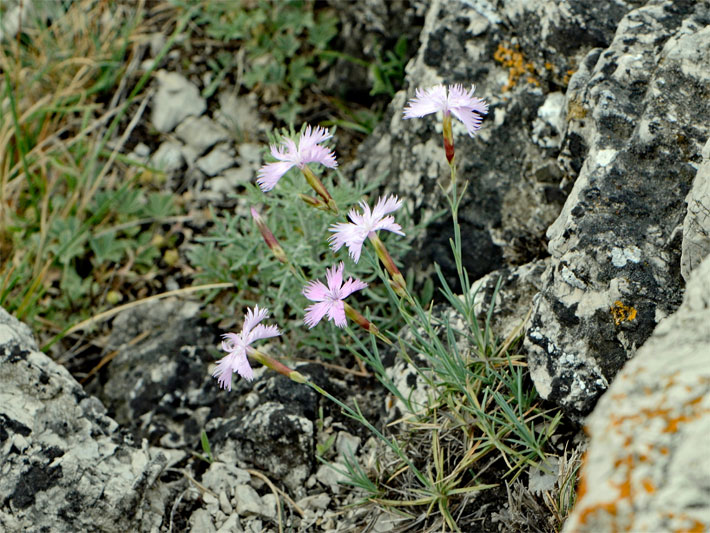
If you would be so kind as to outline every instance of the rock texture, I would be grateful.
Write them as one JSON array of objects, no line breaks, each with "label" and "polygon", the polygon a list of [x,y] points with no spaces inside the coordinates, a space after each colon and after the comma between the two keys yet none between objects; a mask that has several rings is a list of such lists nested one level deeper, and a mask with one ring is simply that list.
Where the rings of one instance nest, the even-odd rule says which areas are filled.
[{"label": "rock texture", "polygon": [[552,399],[576,415],[588,413],[616,373],[650,335],[658,321],[679,307],[684,285],[679,271],[685,202],[701,159],[701,150],[710,133],[710,26],[709,3],[658,1],[632,11],[623,18],[609,48],[592,50],[572,77],[567,92],[568,123],[561,159],[570,175],[579,172],[561,214],[547,232],[552,259],[528,334],[529,360],[533,378],[541,396]]},{"label": "rock texture", "polygon": [[582,472],[578,501],[564,529],[565,533],[595,533],[601,531],[710,531],[710,458],[708,446],[710,431],[710,272],[710,256],[691,274],[683,304],[675,314],[661,322],[652,336],[618,375],[587,421],[590,442]]},{"label": "rock texture", "polygon": [[704,161],[698,170],[691,190],[686,199],[688,210],[683,225],[683,234],[681,258],[681,274],[687,282],[690,273],[710,252],[710,140],[707,141],[703,150]]},{"label": "rock texture", "polygon": [[[360,446],[361,438],[347,432],[339,413],[330,414],[331,404],[319,405],[319,398],[311,389],[259,368],[254,383],[237,382],[231,393],[219,389],[209,373],[217,338],[196,316],[197,306],[168,300],[144,305],[118,316],[109,344],[115,359],[100,375],[104,387],[97,387],[107,405],[87,394],[65,369],[40,352],[27,327],[0,309],[0,531],[10,533],[30,532],[123,531],[269,531],[285,518],[276,509],[291,505],[286,521],[294,531],[350,531],[365,519],[369,509],[353,509],[344,515],[338,507],[356,502],[358,494],[340,491],[341,474],[315,461],[315,444],[320,443],[328,460],[342,464],[350,454],[374,454],[374,445]],[[344,399],[346,387],[326,378],[320,366],[302,365],[298,369]],[[211,448],[211,457],[205,459],[199,438],[205,428]],[[288,490],[289,505],[264,480]],[[107,416],[107,408],[121,423]]]},{"label": "rock texture", "polygon": [[156,480],[182,453],[173,454],[138,444],[107,415],[104,406],[95,398],[88,396],[68,372],[39,351],[28,329],[0,308],[0,479],[0,530],[10,533],[47,531],[72,533],[78,531],[150,531],[162,522],[163,499],[169,491],[169,484],[156,488]]}]

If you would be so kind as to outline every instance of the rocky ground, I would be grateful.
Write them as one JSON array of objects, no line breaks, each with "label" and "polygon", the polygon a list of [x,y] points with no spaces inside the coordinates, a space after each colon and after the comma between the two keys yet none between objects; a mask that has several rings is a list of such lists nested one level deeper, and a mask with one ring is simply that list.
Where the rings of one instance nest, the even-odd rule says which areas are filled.
[{"label": "rocky ground", "polygon": [[[388,175],[384,188],[401,196],[420,220],[444,206],[437,182],[448,177],[435,121],[403,121],[401,111],[415,88],[440,83],[473,83],[491,107],[479,135],[473,140],[455,128],[459,173],[471,181],[461,212],[465,265],[488,299],[498,278],[504,279],[493,322],[503,338],[528,316],[524,347],[534,384],[542,397],[564,409],[571,425],[586,421],[590,438],[577,504],[563,531],[700,531],[710,528],[710,466],[707,453],[710,413],[710,258],[710,5],[707,1],[635,0],[556,2],[441,0],[408,3],[399,20],[384,0],[368,0],[360,17],[343,8],[347,30],[370,39],[398,24],[424,19],[417,52],[406,67],[406,88],[395,95],[382,121],[344,169],[346,177]],[[382,455],[375,439],[310,390],[261,368],[254,383],[238,382],[229,395],[218,389],[206,369],[215,356],[219,331],[205,321],[198,304],[172,299],[139,306],[114,318],[104,349],[113,357],[100,378],[84,388],[60,365],[39,351],[31,330],[0,309],[0,530],[13,531],[420,531],[425,523],[406,521],[370,506],[348,507],[360,497],[338,483],[344,477],[314,459],[316,446],[334,436],[330,460],[340,464],[352,450],[367,472]],[[152,99],[141,123],[162,133],[158,146],[136,141],[131,154],[167,171],[171,191],[190,190],[197,208],[219,205],[253,179],[262,161],[258,139],[270,128],[252,98],[222,90],[209,99],[199,96],[199,79],[167,67],[154,75]],[[532,473],[523,484],[469,501],[470,517],[460,523],[463,531],[551,531]],[[297,370],[344,399],[354,393],[370,420],[385,420],[386,394],[369,380],[305,362]],[[446,262],[450,220],[442,219],[417,241],[408,261],[424,268],[436,258],[454,283],[453,265]],[[210,439],[212,461],[199,458],[202,428]],[[243,133],[241,143],[228,134],[237,125]],[[246,215],[246,205],[229,206]]]}]

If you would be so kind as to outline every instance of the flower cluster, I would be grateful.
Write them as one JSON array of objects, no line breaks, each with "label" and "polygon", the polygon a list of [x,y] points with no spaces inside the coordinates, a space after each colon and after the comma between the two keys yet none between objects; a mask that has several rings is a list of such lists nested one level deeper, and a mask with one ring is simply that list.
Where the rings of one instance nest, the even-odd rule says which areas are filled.
[{"label": "flower cluster", "polygon": [[[379,198],[372,209],[365,201],[359,202],[360,211],[354,208],[347,214],[350,221],[333,223],[328,230],[333,234],[327,239],[334,253],[345,246],[351,259],[357,264],[360,260],[364,243],[369,240],[390,277],[389,281],[395,292],[412,303],[405,281],[377,233],[380,229],[404,236],[401,226],[396,223],[392,213],[402,207],[402,201],[395,196],[385,196]],[[270,145],[270,153],[276,161],[264,164],[258,172],[257,183],[263,192],[271,191],[285,174],[294,167],[298,168],[318,196],[300,195],[309,205],[338,214],[337,206],[324,186],[308,165],[314,163],[333,169],[338,165],[333,151],[321,144],[332,138],[330,130],[320,127],[305,126],[297,141],[286,138],[278,145]],[[471,137],[481,127],[482,116],[488,113],[488,104],[483,100],[473,96],[475,87],[465,90],[462,85],[438,85],[425,90],[419,88],[404,110],[404,119],[419,117],[438,112],[443,113],[443,134],[446,153],[454,177],[454,148],[451,121],[452,115],[462,122]],[[250,346],[255,341],[281,335],[278,327],[259,324],[268,316],[268,310],[256,307],[247,311],[241,333],[228,333],[223,335],[222,349],[228,354],[218,361],[213,376],[217,378],[220,386],[230,390],[234,371],[247,380],[253,380],[253,372],[248,359],[250,357],[298,382],[305,382],[305,377]],[[304,322],[310,330],[325,318],[341,328],[346,326],[348,318],[386,343],[391,344],[391,340],[379,332],[377,328],[344,300],[353,293],[366,288],[368,283],[350,277],[343,282],[345,266],[342,261],[335,266],[326,269],[326,283],[318,280],[306,282],[301,294],[314,303],[305,308]],[[265,241],[278,260],[290,266],[293,272],[300,273],[289,261],[284,251],[257,211],[252,209],[252,216]]]}]

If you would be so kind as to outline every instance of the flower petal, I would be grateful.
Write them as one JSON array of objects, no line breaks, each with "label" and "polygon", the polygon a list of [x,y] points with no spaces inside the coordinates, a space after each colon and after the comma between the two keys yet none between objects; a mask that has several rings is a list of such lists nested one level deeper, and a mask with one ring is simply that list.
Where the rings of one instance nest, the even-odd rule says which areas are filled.
[{"label": "flower petal", "polygon": [[332,297],[338,297],[339,292],[343,281],[344,263],[341,261],[338,265],[326,269],[326,278],[329,291]]},{"label": "flower petal", "polygon": [[402,201],[396,196],[386,196],[384,197],[380,197],[375,205],[374,209],[372,211],[372,218],[376,219],[380,219],[385,215],[389,213],[393,212],[399,209],[402,205]]},{"label": "flower petal", "polygon": [[256,305],[253,310],[250,308],[248,308],[244,321],[242,331],[242,337],[245,341],[248,344],[250,343],[246,341],[249,337],[250,331],[260,322],[268,316],[268,309],[259,309],[258,305]]},{"label": "flower petal", "polygon": [[334,168],[338,166],[338,164],[333,151],[325,147],[317,145],[315,145],[305,149],[301,148],[301,154],[300,163],[303,164],[311,162],[319,163],[329,168]]},{"label": "flower petal", "polygon": [[406,234],[401,231],[401,226],[394,222],[394,216],[387,216],[380,220],[372,229],[372,231],[386,230],[397,234],[403,236]]},{"label": "flower petal", "polygon": [[263,192],[267,192],[274,188],[277,183],[284,174],[294,166],[294,162],[272,162],[261,167],[257,176],[257,183]]},{"label": "flower petal", "polygon": [[346,317],[344,309],[344,302],[341,300],[337,300],[332,302],[328,309],[328,316],[329,320],[332,320],[337,327],[344,328],[347,323]]},{"label": "flower petal", "polygon": [[[352,246],[361,246],[367,236],[368,231],[352,223],[338,223],[330,226],[329,231],[333,232],[334,234],[330,236],[328,240],[333,250],[337,251],[344,245],[348,246],[349,249]],[[359,258],[359,253],[357,255]]]},{"label": "flower petal", "polygon": [[253,328],[249,334],[247,345],[257,340],[258,340],[280,336],[281,334],[277,326],[273,325],[265,326],[260,324]]},{"label": "flower petal", "polygon": [[232,385],[232,375],[233,371],[232,362],[234,358],[234,353],[224,357],[217,362],[217,366],[213,373],[213,377],[217,377],[219,386],[224,389],[231,391]]},{"label": "flower petal", "polygon": [[469,135],[473,137],[476,131],[480,128],[482,121],[482,117],[471,109],[469,108],[457,108],[450,111],[457,119],[461,121],[466,128]]},{"label": "flower petal", "polygon": [[233,363],[233,367],[236,372],[243,378],[248,381],[252,381],[254,378],[253,371],[249,363],[246,353],[242,353],[236,357]]},{"label": "flower petal", "polygon": [[241,334],[227,333],[222,335],[223,340],[221,344],[223,350],[229,353],[236,350],[243,345]]},{"label": "flower petal", "polygon": [[445,112],[447,108],[447,101],[446,88],[440,84],[426,90],[418,89],[415,92],[415,97],[408,102],[408,107],[404,109],[404,119],[421,117],[439,111]]},{"label": "flower petal", "polygon": [[358,279],[349,278],[342,286],[339,292],[341,299],[345,298],[354,292],[366,288],[368,284]]},{"label": "flower petal", "polygon": [[282,146],[270,145],[270,150],[273,157],[280,161],[290,162],[294,164],[298,162],[298,155],[299,151],[294,141],[287,138],[282,141]]},{"label": "flower petal", "polygon": [[300,136],[299,143],[299,150],[302,152],[318,144],[331,138],[332,136],[330,133],[329,129],[324,128],[317,126],[313,129],[309,124]]},{"label": "flower petal", "polygon": [[311,301],[320,302],[325,300],[328,294],[328,287],[319,280],[315,280],[309,282],[303,289],[302,294]]},{"label": "flower petal", "polygon": [[323,301],[312,305],[306,308],[306,313],[304,318],[304,322],[310,329],[317,325],[320,321],[328,312],[332,302],[327,301]]}]

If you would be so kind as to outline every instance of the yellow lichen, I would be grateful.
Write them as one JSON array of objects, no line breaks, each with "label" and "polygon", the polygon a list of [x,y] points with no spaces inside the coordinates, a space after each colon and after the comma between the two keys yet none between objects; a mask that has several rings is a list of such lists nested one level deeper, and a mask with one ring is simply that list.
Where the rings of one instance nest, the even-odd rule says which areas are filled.
[{"label": "yellow lichen", "polygon": [[626,321],[631,321],[635,320],[637,314],[637,310],[630,306],[623,304],[620,300],[615,301],[610,310],[612,316],[614,320],[615,325],[619,326]]},{"label": "yellow lichen", "polygon": [[511,48],[503,44],[499,44],[493,56],[494,60],[502,64],[503,67],[508,68],[508,81],[502,88],[502,92],[507,92],[518,82],[520,78],[527,74],[524,79],[529,83],[537,86],[541,85],[539,81],[535,76],[535,68],[533,62],[525,62],[523,54],[520,52],[518,44]]}]

